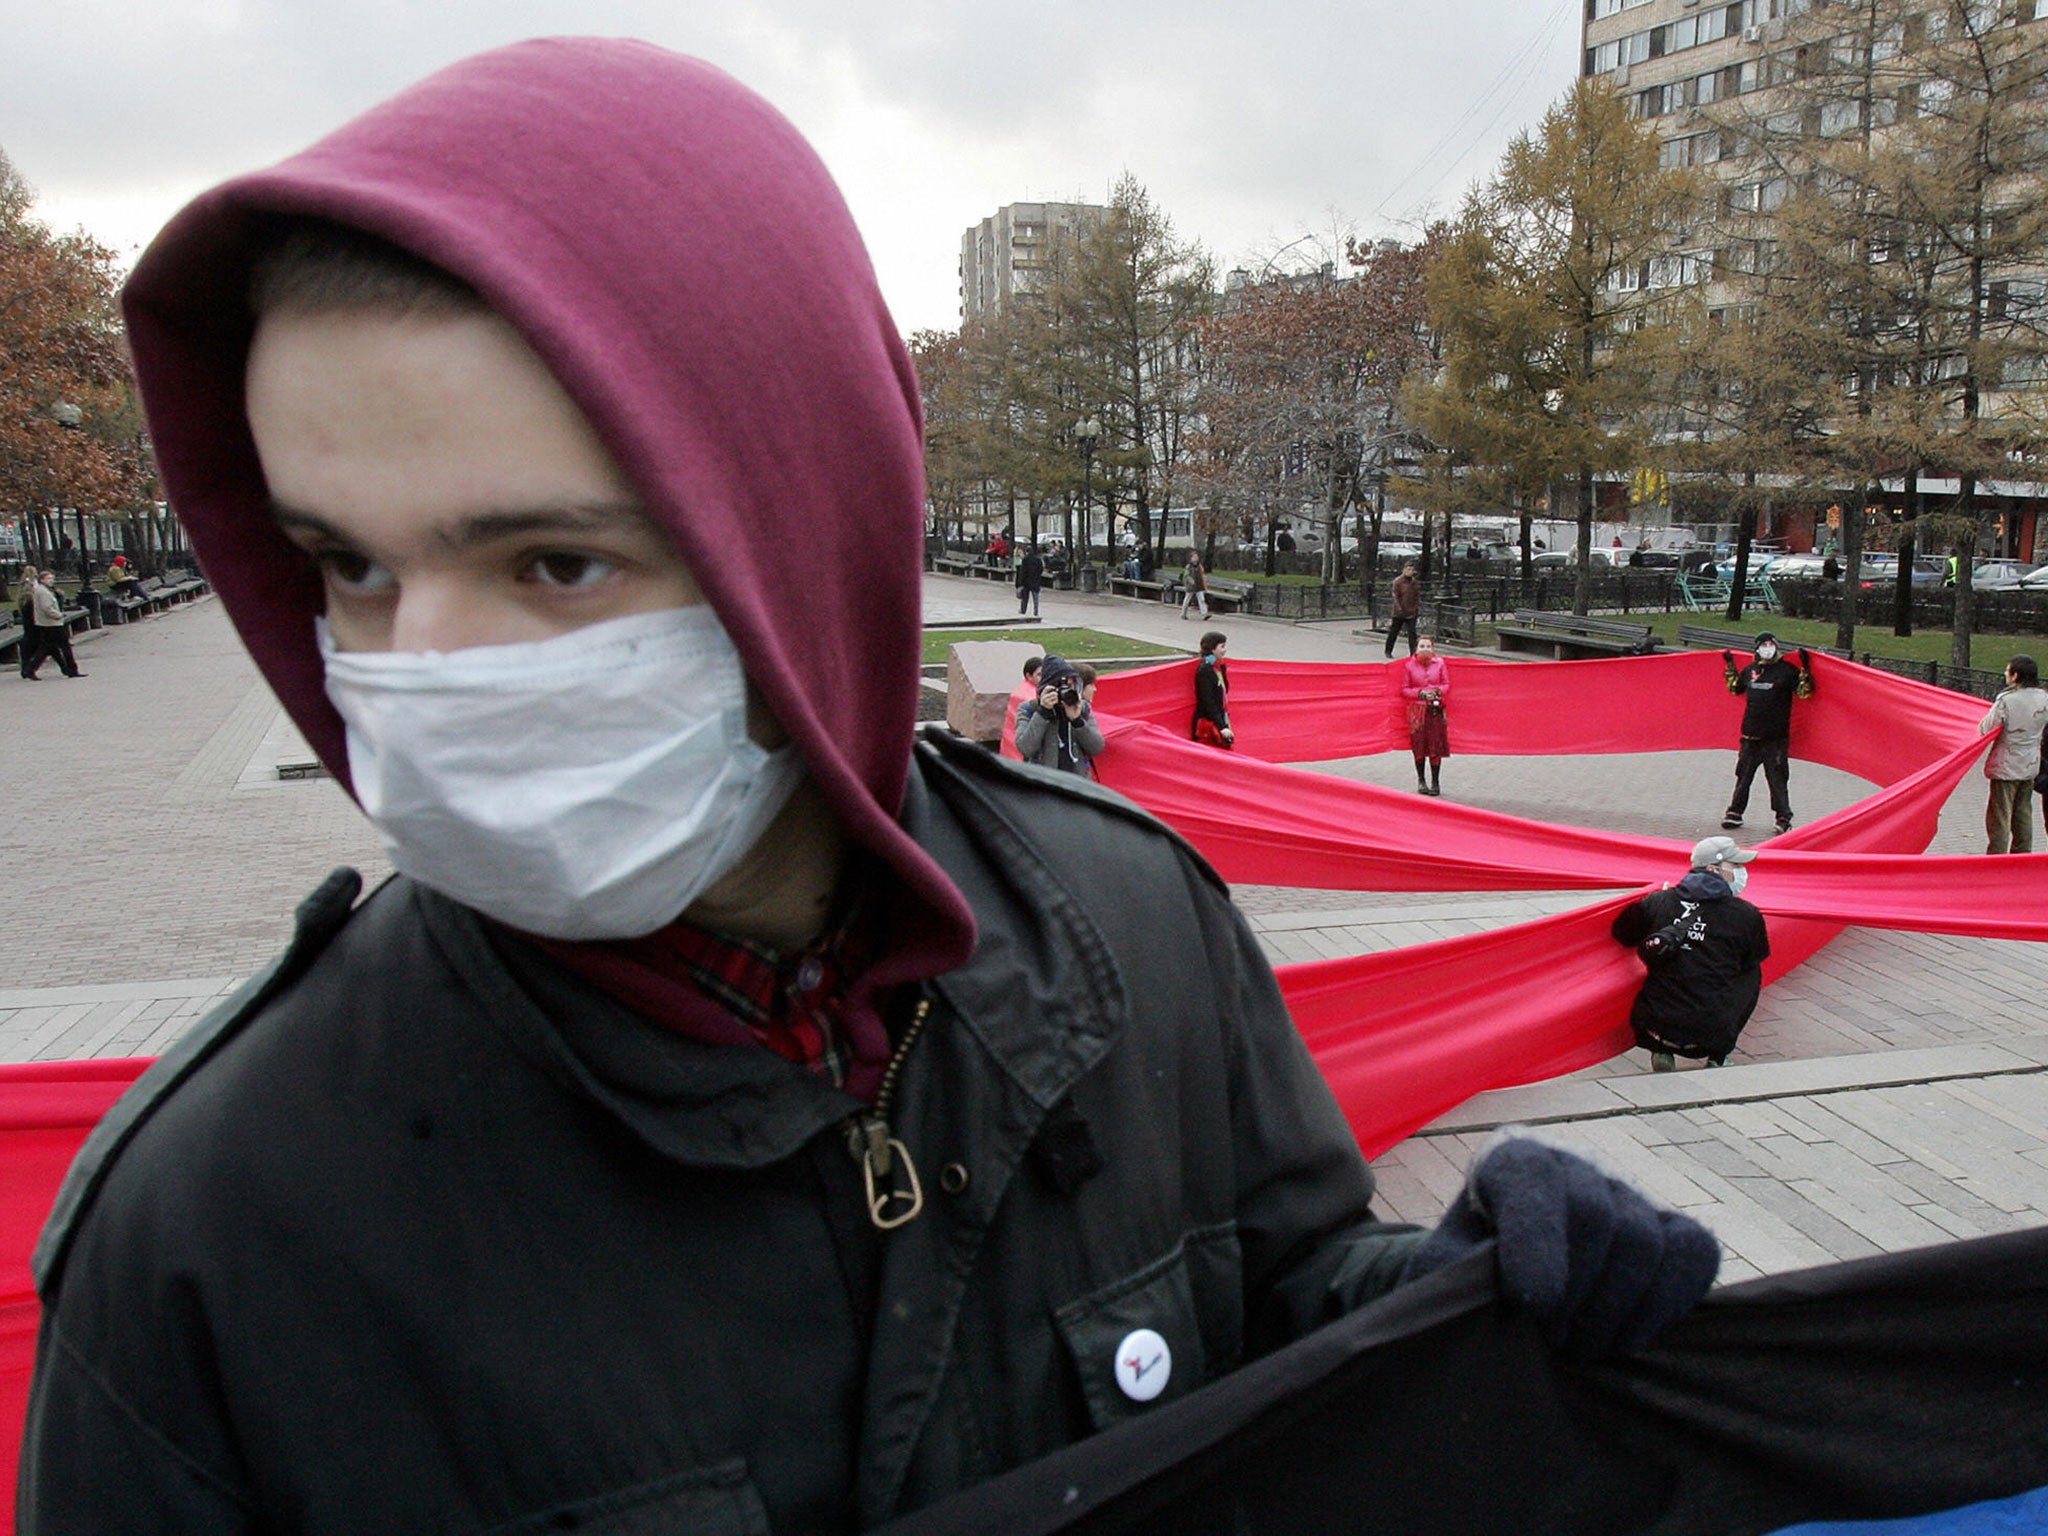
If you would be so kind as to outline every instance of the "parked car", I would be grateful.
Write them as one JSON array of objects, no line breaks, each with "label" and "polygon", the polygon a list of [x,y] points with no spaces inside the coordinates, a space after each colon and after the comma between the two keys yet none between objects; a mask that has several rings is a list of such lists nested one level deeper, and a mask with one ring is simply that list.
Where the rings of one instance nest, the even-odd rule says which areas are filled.
[{"label": "parked car", "polygon": [[[1553,570],[1561,568],[1576,568],[1578,563],[1575,550],[1545,551],[1532,557],[1531,566],[1540,570]],[[1626,566],[1627,551],[1596,546],[1590,550],[1592,566],[1596,568],[1617,568]]]},{"label": "parked car", "polygon": [[[2029,569],[2024,568],[2016,575],[2005,575],[1990,580],[1985,579],[1980,568],[1974,583],[1979,590],[1996,591],[2039,591],[2048,590],[2048,563]],[[2010,565],[2016,562],[2002,562]]]},{"label": "parked car", "polygon": [[1975,589],[1988,590],[2017,584],[2034,569],[2028,562],[2006,559],[1979,560],[1973,564],[1972,584]]},{"label": "parked car", "polygon": [[1773,581],[1792,579],[1819,579],[1823,577],[1830,556],[1809,553],[1780,555],[1770,561],[1768,574]]},{"label": "parked car", "polygon": [[[1874,552],[1864,556],[1860,585],[1866,588],[1896,582],[1898,556],[1890,552]],[[1947,571],[1947,561],[1932,557],[1915,557],[1909,583],[1915,588],[1938,587],[1944,583]]]}]

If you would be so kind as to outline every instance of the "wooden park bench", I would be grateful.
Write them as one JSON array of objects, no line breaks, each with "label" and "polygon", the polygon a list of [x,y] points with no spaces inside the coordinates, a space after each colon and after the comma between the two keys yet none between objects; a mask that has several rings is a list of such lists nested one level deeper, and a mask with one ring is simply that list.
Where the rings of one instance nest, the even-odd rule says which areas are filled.
[{"label": "wooden park bench", "polygon": [[189,570],[173,570],[165,573],[159,589],[169,601],[177,603],[189,602],[204,594],[209,587],[204,578]]},{"label": "wooden park bench", "polygon": [[1206,579],[1211,608],[1227,612],[1239,612],[1247,604],[1254,589],[1254,583],[1236,578],[1211,576]]},{"label": "wooden park bench", "polygon": [[1650,625],[1572,614],[1517,610],[1510,621],[1495,623],[1496,643],[1504,650],[1548,651],[1556,660],[1645,655],[1657,650]]},{"label": "wooden park bench", "polygon": [[[1173,589],[1166,582],[1133,578],[1116,573],[1108,579],[1112,594],[1151,600],[1168,600],[1168,592]],[[1172,585],[1177,588],[1177,582]]]},{"label": "wooden park bench", "polygon": [[[1702,649],[1754,653],[1756,641],[1755,635],[1697,625],[1681,625],[1676,633],[1677,643],[1689,649]],[[1852,653],[1833,647],[1785,645],[1786,653],[1795,653],[1800,649],[1819,651],[1844,659],[1853,659]]]},{"label": "wooden park bench", "polygon": [[966,577],[972,574],[972,568],[975,563],[970,557],[945,555],[932,557],[932,569],[937,573]]}]

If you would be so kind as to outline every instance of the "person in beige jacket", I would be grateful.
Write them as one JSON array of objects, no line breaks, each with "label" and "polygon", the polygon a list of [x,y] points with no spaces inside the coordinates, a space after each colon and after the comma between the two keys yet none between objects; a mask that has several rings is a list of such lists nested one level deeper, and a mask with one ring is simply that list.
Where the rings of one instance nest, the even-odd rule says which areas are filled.
[{"label": "person in beige jacket", "polygon": [[55,658],[64,677],[73,678],[83,677],[73,653],[59,595],[55,587],[55,571],[45,569],[30,590],[30,610],[31,634],[36,647],[33,659],[29,660],[22,676],[29,680],[37,680],[40,667],[45,660]]},{"label": "person in beige jacket", "polygon": [[2041,767],[2043,732],[2048,725],[2048,692],[2040,688],[2036,660],[2026,654],[2011,658],[2006,671],[2007,685],[1979,725],[1980,734],[2001,731],[1984,763],[1990,791],[1986,814],[1987,854],[2026,853],[2033,851],[2032,794],[2034,780]]}]

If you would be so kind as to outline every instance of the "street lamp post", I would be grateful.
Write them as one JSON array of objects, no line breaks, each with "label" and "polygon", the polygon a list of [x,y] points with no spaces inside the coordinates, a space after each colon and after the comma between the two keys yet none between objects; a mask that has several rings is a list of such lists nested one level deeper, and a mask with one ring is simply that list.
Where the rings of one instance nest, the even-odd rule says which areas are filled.
[{"label": "street lamp post", "polygon": [[[1084,461],[1084,492],[1082,506],[1082,569],[1092,569],[1092,536],[1089,524],[1092,498],[1092,462],[1101,433],[1100,421],[1091,414],[1075,424],[1074,435]],[[1068,543],[1070,552],[1074,547],[1070,528]]]}]

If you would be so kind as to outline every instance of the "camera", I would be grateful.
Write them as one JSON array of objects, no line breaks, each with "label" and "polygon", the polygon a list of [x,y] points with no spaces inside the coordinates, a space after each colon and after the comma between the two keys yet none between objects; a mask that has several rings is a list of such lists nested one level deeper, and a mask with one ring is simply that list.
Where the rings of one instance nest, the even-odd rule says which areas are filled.
[{"label": "camera", "polygon": [[1071,675],[1060,680],[1057,686],[1059,703],[1064,706],[1077,706],[1082,702],[1081,687],[1078,677]]}]

